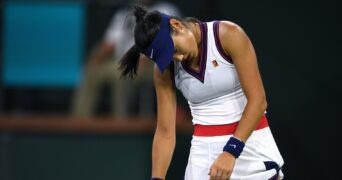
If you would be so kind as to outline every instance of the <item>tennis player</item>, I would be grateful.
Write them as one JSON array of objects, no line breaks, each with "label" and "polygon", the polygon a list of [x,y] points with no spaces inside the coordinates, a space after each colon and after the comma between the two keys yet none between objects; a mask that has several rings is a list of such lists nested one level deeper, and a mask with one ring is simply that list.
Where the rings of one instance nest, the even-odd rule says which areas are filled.
[{"label": "tennis player", "polygon": [[254,180],[282,179],[283,175],[281,169],[284,163],[273,137],[265,114],[267,105],[265,92],[259,71],[255,52],[252,44],[248,37],[241,27],[232,22],[226,21],[201,22],[193,18],[182,19],[177,17],[171,17],[156,11],[148,12],[142,7],[136,6],[134,12],[136,18],[135,35],[135,43],[122,59],[121,64],[122,75],[132,77],[136,75],[139,59],[143,55],[155,62],[154,81],[157,98],[157,126],[154,137],[152,152],[152,180],[159,180],[165,179],[175,146],[176,102],[176,88],[180,90],[189,103],[193,119],[194,131],[185,177],[186,180],[206,180],[210,179],[221,180],[231,179]]}]

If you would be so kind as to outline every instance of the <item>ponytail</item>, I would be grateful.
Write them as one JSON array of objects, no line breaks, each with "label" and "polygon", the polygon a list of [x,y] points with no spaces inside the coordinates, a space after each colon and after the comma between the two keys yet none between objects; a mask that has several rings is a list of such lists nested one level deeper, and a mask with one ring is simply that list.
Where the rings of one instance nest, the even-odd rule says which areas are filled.
[{"label": "ponytail", "polygon": [[119,70],[121,70],[121,77],[127,77],[134,78],[137,74],[138,67],[140,54],[153,40],[159,30],[159,25],[161,21],[161,17],[158,11],[149,12],[143,7],[139,5],[135,5],[133,13],[136,19],[136,23],[134,31],[135,44],[133,45],[123,57],[120,62]]},{"label": "ponytail", "polygon": [[137,74],[138,64],[139,66],[140,49],[137,45],[133,45],[127,52],[123,57],[120,62],[119,70],[121,70],[121,77],[127,77],[127,76],[133,79]]},{"label": "ponytail", "polygon": [[[134,30],[134,35],[135,43],[128,51],[123,57],[120,62],[119,70],[121,70],[121,77],[125,77],[130,76],[128,77],[133,78],[137,75],[138,67],[139,63],[140,53],[147,49],[150,44],[152,43],[160,28],[160,24],[162,21],[162,17],[160,11],[155,11],[149,12],[143,7],[139,5],[134,5],[134,11],[133,13],[136,19],[136,22]],[[174,18],[179,20],[183,22],[199,22],[197,19],[191,18],[184,21],[180,18],[171,16]]]}]

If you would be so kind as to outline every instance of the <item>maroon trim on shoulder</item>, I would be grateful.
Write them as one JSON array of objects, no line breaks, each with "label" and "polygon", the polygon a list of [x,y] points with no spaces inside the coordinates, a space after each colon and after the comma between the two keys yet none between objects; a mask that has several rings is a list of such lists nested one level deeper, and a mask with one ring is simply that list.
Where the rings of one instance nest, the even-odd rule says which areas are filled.
[{"label": "maroon trim on shoulder", "polygon": [[205,72],[207,59],[207,24],[203,22],[200,22],[201,38],[201,51],[199,59],[200,59],[200,66],[199,70],[192,69],[192,68],[188,66],[186,62],[182,61],[184,62],[181,63],[183,68],[191,75],[199,80],[203,83],[204,83]]},{"label": "maroon trim on shoulder", "polygon": [[233,61],[230,55],[226,54],[222,47],[219,37],[219,27],[220,21],[215,21],[214,24],[213,28],[214,32],[215,44],[218,51],[223,58],[230,63],[234,64],[233,63]]}]

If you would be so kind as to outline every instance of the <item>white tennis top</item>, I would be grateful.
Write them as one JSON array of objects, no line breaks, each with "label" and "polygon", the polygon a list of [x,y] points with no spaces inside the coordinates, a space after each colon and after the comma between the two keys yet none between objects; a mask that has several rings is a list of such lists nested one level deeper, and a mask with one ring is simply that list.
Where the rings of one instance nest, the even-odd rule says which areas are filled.
[{"label": "white tennis top", "polygon": [[187,66],[186,62],[174,62],[174,71],[175,85],[182,93],[188,101],[191,111],[193,119],[193,124],[212,125],[228,124],[239,121],[247,102],[246,97],[241,87],[239,79],[234,65],[230,57],[225,54],[221,46],[218,34],[219,28],[219,21],[213,21],[215,22],[200,23],[201,31],[201,44],[200,67],[198,71]]}]

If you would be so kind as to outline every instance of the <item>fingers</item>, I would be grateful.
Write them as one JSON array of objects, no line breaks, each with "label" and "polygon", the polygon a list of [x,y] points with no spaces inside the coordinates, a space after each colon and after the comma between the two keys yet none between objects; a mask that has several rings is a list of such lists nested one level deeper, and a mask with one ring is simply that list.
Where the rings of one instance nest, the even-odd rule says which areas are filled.
[{"label": "fingers", "polygon": [[231,174],[232,173],[226,172],[228,171],[219,170],[216,168],[215,167],[211,167],[208,175],[210,176],[210,180],[229,180],[229,178]]},{"label": "fingers", "polygon": [[210,168],[208,175],[210,176],[210,179],[221,180],[225,180],[230,179],[231,174],[233,170],[235,163],[235,158],[231,155],[228,153],[222,153],[214,162]]},{"label": "fingers", "polygon": [[229,180],[229,176],[227,175],[223,175],[221,176],[210,176],[210,179],[208,180]]},{"label": "fingers", "polygon": [[210,170],[208,174],[210,177],[216,177],[217,172],[217,168],[216,168],[212,166],[210,169]]},{"label": "fingers", "polygon": [[230,174],[226,173],[222,175],[222,180],[229,180],[230,176]]},{"label": "fingers", "polygon": [[229,180],[231,175],[231,171],[225,170],[219,170],[217,167],[213,166],[210,169],[210,170],[208,174],[210,176],[210,180]]}]

